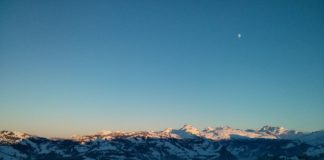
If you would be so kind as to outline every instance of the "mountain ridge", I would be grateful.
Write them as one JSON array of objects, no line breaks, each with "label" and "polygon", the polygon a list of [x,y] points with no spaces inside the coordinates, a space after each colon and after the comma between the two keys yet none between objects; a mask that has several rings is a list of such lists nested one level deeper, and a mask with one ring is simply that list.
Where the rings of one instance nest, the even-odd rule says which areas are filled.
[{"label": "mountain ridge", "polygon": [[305,133],[278,127],[265,126],[259,129],[254,130],[248,129],[247,130],[235,129],[227,126],[223,127],[210,127],[200,130],[190,125],[185,125],[179,129],[167,128],[160,131],[136,131],[128,132],[103,130],[93,134],[87,135],[75,135],[69,139],[46,138],[15,131],[0,131],[0,160],[7,160],[48,159],[64,159],[68,160],[81,159],[87,160],[104,159],[168,159],[202,159],[210,159],[214,160],[229,159],[249,159],[253,160],[264,159],[324,159],[324,131]]},{"label": "mountain ridge", "polygon": [[[313,144],[319,144],[324,143],[324,130],[311,132],[302,132],[294,130],[289,130],[282,127],[277,127],[266,125],[260,128],[255,130],[249,129],[244,130],[240,129],[234,129],[228,126],[218,127],[208,127],[202,130],[196,128],[189,124],[187,124],[182,127],[178,129],[167,128],[161,131],[115,131],[103,130],[98,132],[94,134],[84,135],[74,135],[69,138],[48,138],[46,139],[61,139],[79,141],[89,141],[95,139],[112,139],[116,137],[140,137],[163,138],[167,138],[188,139],[197,137],[204,138],[216,141],[222,140],[235,139],[249,139],[253,138],[266,139],[278,139],[299,140],[306,143]],[[0,142],[7,143],[13,143],[21,141],[24,138],[34,137],[41,138],[46,138],[40,136],[27,134],[27,133],[16,131],[4,131],[6,130],[0,132]],[[312,138],[315,136],[317,138]]]}]

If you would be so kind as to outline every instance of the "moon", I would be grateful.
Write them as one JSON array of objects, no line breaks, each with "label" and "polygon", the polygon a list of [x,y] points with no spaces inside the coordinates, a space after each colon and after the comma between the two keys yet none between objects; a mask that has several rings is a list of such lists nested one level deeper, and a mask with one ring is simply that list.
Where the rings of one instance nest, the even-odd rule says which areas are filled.
[{"label": "moon", "polygon": [[243,37],[242,36],[241,33],[238,33],[237,36],[239,38]]}]

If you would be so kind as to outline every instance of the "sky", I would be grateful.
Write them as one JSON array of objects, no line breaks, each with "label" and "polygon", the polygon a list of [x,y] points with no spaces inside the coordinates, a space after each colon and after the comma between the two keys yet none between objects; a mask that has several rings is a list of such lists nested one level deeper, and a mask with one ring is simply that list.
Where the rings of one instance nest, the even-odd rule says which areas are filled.
[{"label": "sky", "polygon": [[168,127],[179,128],[188,123],[200,129],[210,126],[214,127],[227,125],[236,128],[259,128],[265,125],[282,126],[303,131],[324,130],[324,0],[277,0],[265,1],[255,0],[247,1],[221,0],[217,1],[211,0],[200,1],[196,0],[168,0],[158,1],[109,0],[52,1],[48,0],[32,1],[0,0],[0,130],[15,130],[49,137],[68,137],[74,134],[90,134],[104,129],[128,131],[139,130],[161,130]]}]

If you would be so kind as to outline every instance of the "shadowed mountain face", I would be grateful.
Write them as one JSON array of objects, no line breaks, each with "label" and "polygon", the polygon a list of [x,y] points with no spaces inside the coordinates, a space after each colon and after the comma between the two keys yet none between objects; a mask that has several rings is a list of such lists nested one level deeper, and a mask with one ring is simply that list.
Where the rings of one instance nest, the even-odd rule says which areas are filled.
[{"label": "shadowed mountain face", "polygon": [[[0,159],[9,160],[42,159],[64,159],[68,160],[77,159],[93,160],[98,159],[159,159],[170,159],[174,160],[181,159],[193,159],[198,160],[209,159],[213,160],[242,159],[324,159],[324,150],[323,135],[322,131],[310,133],[304,133],[286,130],[281,127],[264,127],[259,130],[239,130],[226,127],[213,128],[209,127],[201,131],[195,128],[190,125],[186,125],[180,129],[173,129],[169,128],[163,131],[153,132],[148,132],[144,131],[138,132],[119,132],[103,131],[93,135],[81,136],[75,136],[70,139],[51,139],[34,136],[18,132],[0,131]],[[310,140],[309,143],[305,140]]]}]

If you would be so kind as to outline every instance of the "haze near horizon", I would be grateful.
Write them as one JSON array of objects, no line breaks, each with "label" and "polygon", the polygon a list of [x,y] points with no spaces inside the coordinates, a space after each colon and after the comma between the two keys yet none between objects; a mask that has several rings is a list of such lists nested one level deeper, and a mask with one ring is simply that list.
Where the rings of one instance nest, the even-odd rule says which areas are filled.
[{"label": "haze near horizon", "polygon": [[1,0],[0,5],[0,130],[17,130],[44,136],[65,137],[75,134],[90,134],[104,129],[113,130],[161,130],[168,127],[178,128],[185,124],[191,124],[198,128],[227,125],[237,129],[259,128],[265,125],[279,126],[304,131],[324,130],[324,1],[317,0],[307,1],[298,0],[274,1],[198,1],[191,0],[163,1],[100,1],[29,1]]}]

